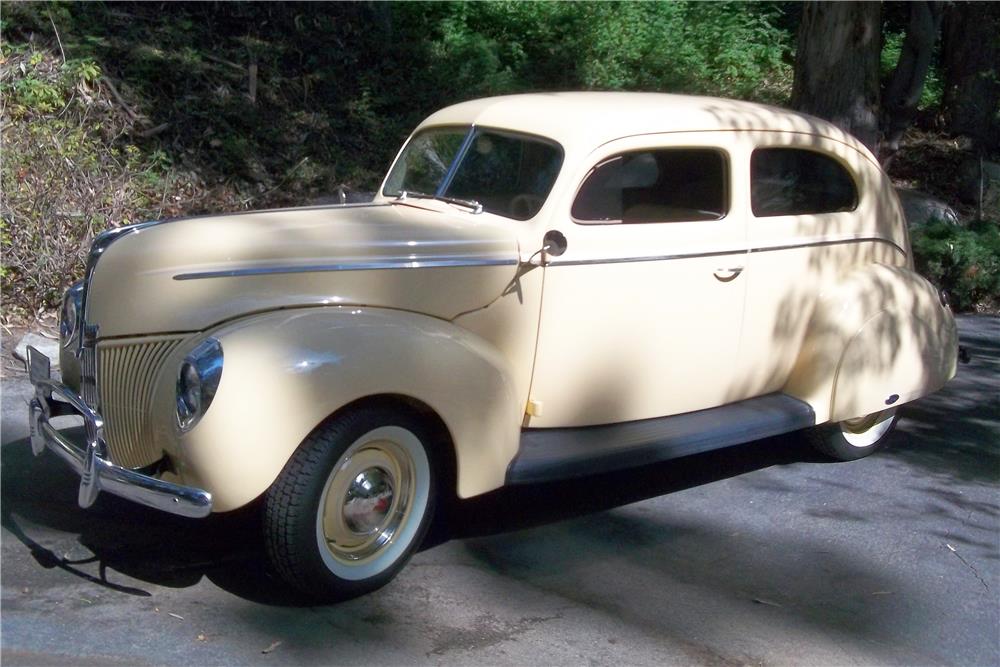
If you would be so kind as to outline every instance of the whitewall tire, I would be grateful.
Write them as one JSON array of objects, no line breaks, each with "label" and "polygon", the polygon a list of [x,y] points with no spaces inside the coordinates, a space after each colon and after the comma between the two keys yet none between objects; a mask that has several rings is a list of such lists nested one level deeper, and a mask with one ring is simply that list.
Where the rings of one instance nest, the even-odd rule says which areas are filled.
[{"label": "whitewall tire", "polygon": [[265,496],[265,529],[269,562],[282,579],[311,598],[329,601],[341,600],[367,593],[388,583],[420,545],[432,518],[437,483],[434,459],[423,424],[413,417],[387,408],[364,408],[341,415],[319,427],[302,443]]},{"label": "whitewall tire", "polygon": [[854,419],[845,420],[835,424],[827,424],[812,429],[808,432],[810,441],[815,448],[834,459],[842,461],[855,460],[869,455],[882,448],[895,427],[898,417],[896,407]]}]

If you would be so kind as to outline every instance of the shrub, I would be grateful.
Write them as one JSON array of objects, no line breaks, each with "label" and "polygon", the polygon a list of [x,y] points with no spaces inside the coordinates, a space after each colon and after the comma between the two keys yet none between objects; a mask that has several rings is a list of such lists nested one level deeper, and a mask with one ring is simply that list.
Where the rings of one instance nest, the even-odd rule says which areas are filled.
[{"label": "shrub", "polygon": [[92,237],[109,227],[190,211],[198,206],[198,180],[172,168],[159,152],[144,153],[132,142],[133,120],[100,84],[101,69],[91,60],[63,60],[51,51],[24,48],[8,51],[0,69],[0,94],[3,98],[3,159],[0,168],[0,241],[3,261],[0,269],[5,319],[16,319],[58,306],[64,288],[80,276]]},{"label": "shrub", "polygon": [[911,242],[917,269],[930,280],[951,294],[953,307],[959,310],[996,311],[1000,305],[1000,222],[981,220],[964,227],[957,226],[943,222],[935,222],[912,232]]}]

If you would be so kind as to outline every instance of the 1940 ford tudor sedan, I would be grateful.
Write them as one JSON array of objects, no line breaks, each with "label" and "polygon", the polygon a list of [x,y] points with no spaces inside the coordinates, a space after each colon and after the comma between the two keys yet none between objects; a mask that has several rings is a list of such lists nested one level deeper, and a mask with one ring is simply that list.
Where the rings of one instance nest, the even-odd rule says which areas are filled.
[{"label": "1940 ford tudor sedan", "polygon": [[[889,180],[860,142],[824,121],[770,107],[713,98],[624,93],[568,93],[500,97],[457,104],[429,116],[407,140],[371,204],[286,209],[148,223],[108,230],[93,242],[83,281],[68,289],[62,312],[62,383],[50,378],[49,359],[31,349],[28,365],[36,393],[29,407],[34,451],[53,450],[82,476],[78,503],[90,507],[100,490],[189,518],[233,510],[263,497],[265,539],[274,569],[294,588],[323,600],[369,592],[391,580],[422,541],[436,505],[511,485],[541,482],[646,464],[802,429],[827,455],[846,461],[878,450],[895,423],[897,407],[940,388],[956,372],[956,326],[944,295],[915,273],[904,218]],[[83,417],[87,442],[79,444],[51,426],[50,418],[67,412]]]}]

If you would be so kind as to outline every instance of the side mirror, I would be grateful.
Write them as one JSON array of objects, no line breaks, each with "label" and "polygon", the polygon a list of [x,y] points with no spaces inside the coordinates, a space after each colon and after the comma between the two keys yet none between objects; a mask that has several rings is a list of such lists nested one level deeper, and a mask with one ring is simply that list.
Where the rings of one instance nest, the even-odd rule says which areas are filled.
[{"label": "side mirror", "polygon": [[528,259],[522,260],[523,264],[529,264],[533,266],[543,266],[546,262],[546,257],[557,257],[561,255],[566,251],[568,243],[566,237],[560,232],[556,230],[550,230],[543,236],[543,246],[532,254]]},{"label": "side mirror", "polygon": [[543,254],[555,257],[561,256],[566,251],[568,243],[566,237],[560,232],[556,230],[549,230],[543,238]]}]

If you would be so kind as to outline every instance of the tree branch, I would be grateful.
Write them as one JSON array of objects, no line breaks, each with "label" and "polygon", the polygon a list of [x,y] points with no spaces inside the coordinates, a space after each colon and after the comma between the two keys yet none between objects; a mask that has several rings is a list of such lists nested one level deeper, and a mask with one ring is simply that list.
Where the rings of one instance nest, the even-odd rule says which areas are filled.
[{"label": "tree branch", "polygon": [[915,118],[927,75],[930,68],[933,51],[940,30],[943,8],[941,1],[922,1],[910,2],[910,19],[899,59],[883,95],[883,114],[882,123],[883,145],[882,155],[887,159],[896,151],[903,134]]},{"label": "tree branch", "polygon": [[55,34],[62,58],[63,64],[67,63],[66,62],[66,57],[62,42],[61,41],[60,35],[52,16],[50,11],[48,17],[53,28]]},{"label": "tree branch", "polygon": [[101,81],[105,84],[112,95],[119,104],[126,112],[133,122],[137,122],[139,119],[139,115],[131,109],[112,82],[108,77],[101,77]]}]

